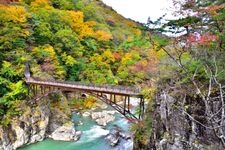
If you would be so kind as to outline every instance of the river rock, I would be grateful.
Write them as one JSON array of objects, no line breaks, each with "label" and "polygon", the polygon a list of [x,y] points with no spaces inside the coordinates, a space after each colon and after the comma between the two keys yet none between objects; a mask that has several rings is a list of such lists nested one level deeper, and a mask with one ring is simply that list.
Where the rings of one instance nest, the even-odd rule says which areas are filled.
[{"label": "river rock", "polygon": [[78,125],[83,125],[83,122],[81,121],[79,121]]},{"label": "river rock", "polygon": [[96,119],[97,124],[99,125],[106,126],[107,124],[108,123],[114,120],[116,118],[114,116],[110,115],[106,115],[102,118]]},{"label": "river rock", "polygon": [[88,117],[92,114],[89,112],[85,112],[81,114],[83,115],[81,116],[86,117]]},{"label": "river rock", "polygon": [[117,112],[115,111],[108,111],[104,110],[103,113],[107,113],[108,114],[113,115]]},{"label": "river rock", "polygon": [[118,130],[114,129],[111,131],[109,131],[111,132],[107,135],[106,140],[108,140],[111,146],[114,146],[118,144],[120,138],[120,134]]},{"label": "river rock", "polygon": [[94,119],[94,120],[101,117],[102,116],[101,112],[93,112],[91,115],[92,119]]},{"label": "river rock", "polygon": [[106,139],[112,147],[109,149],[114,150],[133,150],[133,138],[131,134],[125,131],[120,127],[116,125],[114,125],[114,126],[110,131],[110,133],[106,136],[105,140]]},{"label": "river rock", "polygon": [[91,116],[93,120],[94,119],[97,123],[97,124],[102,126],[106,126],[107,124],[108,123],[114,120],[116,118],[112,115],[116,112],[112,111],[105,111],[101,112],[93,112]]},{"label": "river rock", "polygon": [[110,143],[111,146],[113,146],[117,145],[118,142],[120,137],[118,136],[116,136],[112,134],[108,135],[106,138]]},{"label": "river rock", "polygon": [[131,137],[131,134],[125,132],[121,132],[119,133],[122,138],[126,140],[131,139],[132,135]]},{"label": "river rock", "polygon": [[64,125],[66,126],[62,126],[56,129],[49,137],[55,140],[66,141],[76,141],[80,138],[81,132],[76,132],[74,126],[72,125]]}]

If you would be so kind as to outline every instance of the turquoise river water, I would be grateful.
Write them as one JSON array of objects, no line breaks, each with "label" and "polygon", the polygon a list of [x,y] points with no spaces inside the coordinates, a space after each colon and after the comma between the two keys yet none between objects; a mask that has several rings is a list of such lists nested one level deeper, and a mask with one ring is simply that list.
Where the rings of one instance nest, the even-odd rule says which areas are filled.
[{"label": "turquoise river water", "polygon": [[115,147],[111,147],[107,141],[105,140],[105,136],[109,133],[110,129],[112,129],[114,125],[121,127],[124,131],[128,131],[129,125],[128,121],[116,113],[116,118],[114,122],[108,124],[104,129],[100,126],[96,124],[94,120],[93,120],[89,117],[83,117],[78,113],[74,113],[72,118],[75,124],[81,121],[84,124],[80,125],[75,125],[76,130],[82,131],[82,133],[81,137],[78,141],[74,142],[70,142],[56,141],[50,139],[46,139],[43,141],[26,146],[19,149],[20,150],[132,150],[133,144],[134,143],[130,140],[127,141],[123,140]]}]

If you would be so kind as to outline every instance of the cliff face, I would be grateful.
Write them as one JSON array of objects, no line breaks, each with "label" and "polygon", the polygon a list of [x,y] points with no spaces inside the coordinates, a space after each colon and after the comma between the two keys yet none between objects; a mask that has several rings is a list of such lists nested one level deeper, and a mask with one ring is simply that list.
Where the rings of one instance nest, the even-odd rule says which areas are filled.
[{"label": "cliff face", "polygon": [[45,138],[48,125],[49,125],[50,111],[49,107],[45,106],[38,106],[33,109],[29,108],[31,107],[26,108],[27,110],[22,116],[17,119],[13,120],[11,124],[9,126],[0,128],[0,134],[1,144],[0,142],[1,147],[0,149],[15,149],[25,144],[32,143],[43,140]]},{"label": "cliff face", "polygon": [[[151,136],[149,140],[148,144],[144,145],[138,142],[135,143],[135,149],[142,150],[188,150],[188,149],[193,150],[210,150],[214,149],[218,150],[222,150],[224,149],[212,130],[204,127],[197,122],[190,119],[185,112],[176,107],[178,103],[182,102],[186,106],[188,102],[182,99],[177,99],[169,95],[167,91],[163,91],[158,93],[155,99],[155,103],[153,107],[152,111],[146,114],[146,118],[151,118]],[[191,115],[201,117],[200,111],[201,109],[201,104],[197,104],[197,100],[195,99],[196,103],[192,101],[191,107],[198,110]],[[210,126],[210,124],[206,124],[206,126]]]},{"label": "cliff face", "polygon": [[[71,112],[68,106],[67,101],[65,97],[61,96],[57,102],[53,102],[50,98],[43,99],[38,102],[34,105],[28,106],[26,107],[24,113],[20,117],[16,118],[7,126],[0,126],[0,150],[8,150],[17,149],[18,147],[39,141],[41,141],[45,138],[50,136],[54,139],[59,137],[54,137],[55,135],[60,136],[60,135],[56,133],[59,129],[64,135],[64,131],[62,132],[62,128],[65,129],[68,134],[70,139],[66,140],[76,140],[78,137],[75,132],[73,124],[70,120]],[[58,107],[54,107],[51,105],[56,105],[57,103]],[[63,107],[64,105],[63,109],[59,109]]]}]

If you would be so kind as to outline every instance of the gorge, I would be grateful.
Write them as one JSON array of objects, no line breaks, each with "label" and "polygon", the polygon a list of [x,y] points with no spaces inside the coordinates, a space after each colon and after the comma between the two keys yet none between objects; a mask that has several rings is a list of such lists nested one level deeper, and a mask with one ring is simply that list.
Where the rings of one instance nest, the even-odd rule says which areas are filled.
[{"label": "gorge", "polygon": [[[0,0],[0,150],[8,150],[19,149],[23,150],[52,149],[86,149],[163,150],[223,150],[225,146],[225,51],[225,5],[224,0],[172,0],[178,19],[165,20],[163,15],[157,20],[148,19],[146,24],[128,19],[119,14],[111,7],[106,5],[100,0]],[[30,72],[24,75],[28,67]],[[138,97],[138,101],[131,96]],[[107,109],[104,103],[109,104]],[[118,112],[127,118],[121,117]]]},{"label": "gorge", "polygon": [[[50,106],[52,99],[47,98],[39,102],[38,105],[30,109],[28,109],[26,113],[15,121],[16,123],[11,123],[11,128],[5,129],[4,127],[1,131],[2,143],[1,149],[16,149],[22,146],[30,144],[31,145],[24,148],[19,148],[22,150],[47,147],[51,146],[51,149],[63,148],[64,149],[73,149],[77,147],[85,149],[108,149],[112,146],[117,146],[113,149],[132,149],[133,145],[132,139],[132,135],[128,134],[128,130],[129,124],[126,118],[123,117],[117,112],[105,104],[99,101],[97,106],[86,112],[82,112],[76,111],[72,113],[69,106],[68,101],[65,97],[61,97],[59,105],[67,105],[67,109],[63,110],[57,109],[54,107]],[[32,143],[44,140],[45,141],[32,145],[31,143]],[[98,121],[99,117],[102,117],[103,123]],[[133,100],[135,103],[131,105],[136,105],[138,100]],[[57,141],[53,141],[49,139],[45,140],[47,138],[51,138]],[[114,134],[117,131],[120,136]],[[111,137],[115,136],[116,140]],[[73,120],[68,116],[72,116]],[[48,104],[44,103],[48,101]],[[126,148],[122,148],[126,145]],[[32,114],[34,115],[27,115]],[[112,122],[109,124],[107,123]],[[69,142],[62,142],[67,141]]]}]

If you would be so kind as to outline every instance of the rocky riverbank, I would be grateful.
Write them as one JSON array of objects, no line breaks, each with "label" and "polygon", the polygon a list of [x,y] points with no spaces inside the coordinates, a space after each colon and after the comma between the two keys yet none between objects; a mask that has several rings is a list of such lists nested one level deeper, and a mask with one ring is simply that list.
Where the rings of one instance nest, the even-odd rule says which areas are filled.
[{"label": "rocky riverbank", "polygon": [[[71,119],[72,113],[69,101],[70,101],[70,98],[66,97],[61,93],[55,95],[51,95],[48,97],[44,98],[32,105],[25,104],[23,114],[13,120],[8,126],[0,127],[0,150],[12,150],[40,141],[44,140],[46,138],[50,138],[54,140],[71,141],[76,141],[80,139],[81,133],[86,137],[89,131],[82,131],[77,131],[76,128],[80,128],[85,122],[77,120],[72,123]],[[129,150],[132,150],[133,144],[133,140],[130,135],[118,128],[111,130],[111,126],[118,121],[119,114],[118,114],[113,110],[109,110],[105,104],[99,101],[94,108],[81,112],[77,110],[73,110],[73,114],[78,114],[82,116],[88,120],[94,120],[95,124],[92,130],[90,126],[90,132],[99,137],[98,132],[103,132],[101,133],[103,140],[106,136],[106,140],[107,140],[112,149],[116,149],[122,146],[129,147]],[[74,123],[79,126],[75,128]],[[91,136],[90,139],[95,138]],[[82,142],[85,139],[81,139]]]},{"label": "rocky riverbank", "polygon": [[67,141],[74,140],[78,140],[81,133],[76,131],[70,117],[71,113],[67,100],[62,94],[57,95],[57,100],[55,100],[55,97],[49,97],[41,100],[34,105],[28,106],[24,106],[24,110],[21,116],[14,119],[6,126],[0,126],[0,150],[13,150],[25,145],[40,141],[48,137],[52,138],[56,140],[63,140]]}]

